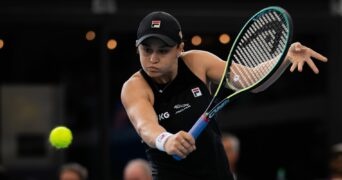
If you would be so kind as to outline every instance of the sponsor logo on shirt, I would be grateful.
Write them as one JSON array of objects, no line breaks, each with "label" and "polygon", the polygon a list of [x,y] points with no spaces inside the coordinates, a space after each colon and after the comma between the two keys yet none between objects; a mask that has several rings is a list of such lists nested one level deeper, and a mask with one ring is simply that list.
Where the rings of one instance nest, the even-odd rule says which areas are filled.
[{"label": "sponsor logo on shirt", "polygon": [[162,112],[164,113],[160,113],[158,116],[158,120],[161,121],[169,118],[170,116],[169,112]]},{"label": "sponsor logo on shirt", "polygon": [[194,97],[198,97],[202,96],[202,93],[199,87],[198,87],[191,89],[192,92]]},{"label": "sponsor logo on shirt", "polygon": [[178,104],[174,106],[175,111],[176,110],[175,114],[181,113],[182,112],[187,109],[191,107],[192,106],[188,103],[184,104]]}]

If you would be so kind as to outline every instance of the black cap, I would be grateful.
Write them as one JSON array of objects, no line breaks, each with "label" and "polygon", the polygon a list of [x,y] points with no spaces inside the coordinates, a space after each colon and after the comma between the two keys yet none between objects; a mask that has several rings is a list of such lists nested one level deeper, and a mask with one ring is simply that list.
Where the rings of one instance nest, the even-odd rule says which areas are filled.
[{"label": "black cap", "polygon": [[168,45],[173,46],[177,44],[181,43],[182,37],[181,28],[180,24],[177,19],[170,14],[165,12],[159,11],[158,11],[150,13],[141,20],[137,33],[136,47],[137,46],[142,42],[148,38],[153,37],[159,38],[163,41]]}]

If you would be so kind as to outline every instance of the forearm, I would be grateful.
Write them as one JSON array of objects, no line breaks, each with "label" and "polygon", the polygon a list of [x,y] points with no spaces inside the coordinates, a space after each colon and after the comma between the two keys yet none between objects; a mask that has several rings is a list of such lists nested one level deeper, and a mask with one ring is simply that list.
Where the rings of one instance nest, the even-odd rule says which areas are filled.
[{"label": "forearm", "polygon": [[256,88],[252,90],[253,93],[257,93],[265,90],[277,80],[283,73],[291,63],[291,62],[288,58],[290,57],[286,56],[285,60],[282,63],[269,79],[262,84]]},{"label": "forearm", "polygon": [[280,54],[278,55],[272,59],[271,59],[259,64],[259,65],[255,67],[255,71],[260,71],[260,69],[268,69],[272,67],[273,67],[276,62],[276,61],[280,56],[282,54]]},{"label": "forearm", "polygon": [[[129,119],[131,123],[135,129],[137,133],[147,145],[154,148],[155,146],[155,140],[157,136],[161,133],[165,131],[165,129],[161,126],[159,124],[157,115],[154,110],[153,107],[150,102],[145,100],[144,98],[138,98],[140,97],[132,99],[131,100],[130,98],[128,102],[127,99],[123,98],[123,104],[127,113]],[[131,96],[123,96],[125,97],[129,97],[131,98]]]},{"label": "forearm", "polygon": [[156,148],[155,140],[161,133],[166,131],[164,128],[155,122],[156,123],[141,121],[143,122],[137,123],[136,122],[135,128],[138,134],[147,145],[153,148]]},{"label": "forearm", "polygon": [[[129,119],[131,123],[134,127],[137,133],[147,145],[153,148],[157,148],[163,150],[161,147],[161,143],[166,143],[167,138],[163,139],[163,141],[157,141],[158,137],[164,137],[161,135],[167,131],[159,124],[158,117],[153,107],[153,96],[151,91],[149,87],[146,87],[144,83],[140,84],[141,82],[139,77],[134,77],[136,78],[132,78],[124,84],[121,94],[121,100],[124,107],[127,113]],[[136,91],[136,89],[140,89],[140,91]]]},{"label": "forearm", "polygon": [[[230,79],[230,81],[236,89],[241,89],[249,86],[255,83],[259,80],[263,78],[267,75],[274,66],[277,61],[275,61],[279,58],[280,54],[274,58],[270,60],[263,62],[258,65],[254,67],[242,66],[244,65],[238,64],[233,64],[231,68]],[[265,82],[260,86],[251,92],[259,92],[264,90],[270,86],[275,80],[279,78],[279,77],[288,66],[290,63],[290,61],[286,59],[282,63],[277,69],[275,73]],[[238,81],[234,80],[235,79],[233,78],[238,79]],[[239,78],[235,78],[236,77],[241,77]]]}]

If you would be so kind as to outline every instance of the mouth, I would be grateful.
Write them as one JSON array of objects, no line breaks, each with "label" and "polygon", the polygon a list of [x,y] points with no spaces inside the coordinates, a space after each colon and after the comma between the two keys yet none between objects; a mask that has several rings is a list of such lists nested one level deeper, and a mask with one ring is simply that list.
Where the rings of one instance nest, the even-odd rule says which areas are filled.
[{"label": "mouth", "polygon": [[159,69],[155,67],[147,67],[146,70],[153,73],[159,72]]}]

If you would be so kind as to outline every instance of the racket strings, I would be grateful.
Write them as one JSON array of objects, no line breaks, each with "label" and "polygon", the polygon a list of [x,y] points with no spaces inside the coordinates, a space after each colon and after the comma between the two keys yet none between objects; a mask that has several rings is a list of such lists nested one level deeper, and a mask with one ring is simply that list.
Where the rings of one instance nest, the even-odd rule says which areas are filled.
[{"label": "racket strings", "polygon": [[229,77],[230,86],[235,90],[248,87],[258,82],[267,76],[272,70],[277,63],[277,61],[284,52],[282,51],[285,49],[287,41],[289,28],[286,20],[281,13],[270,11],[255,18],[253,22],[249,26],[241,37],[236,45],[235,51],[232,55],[232,64],[229,69],[227,77]]}]

